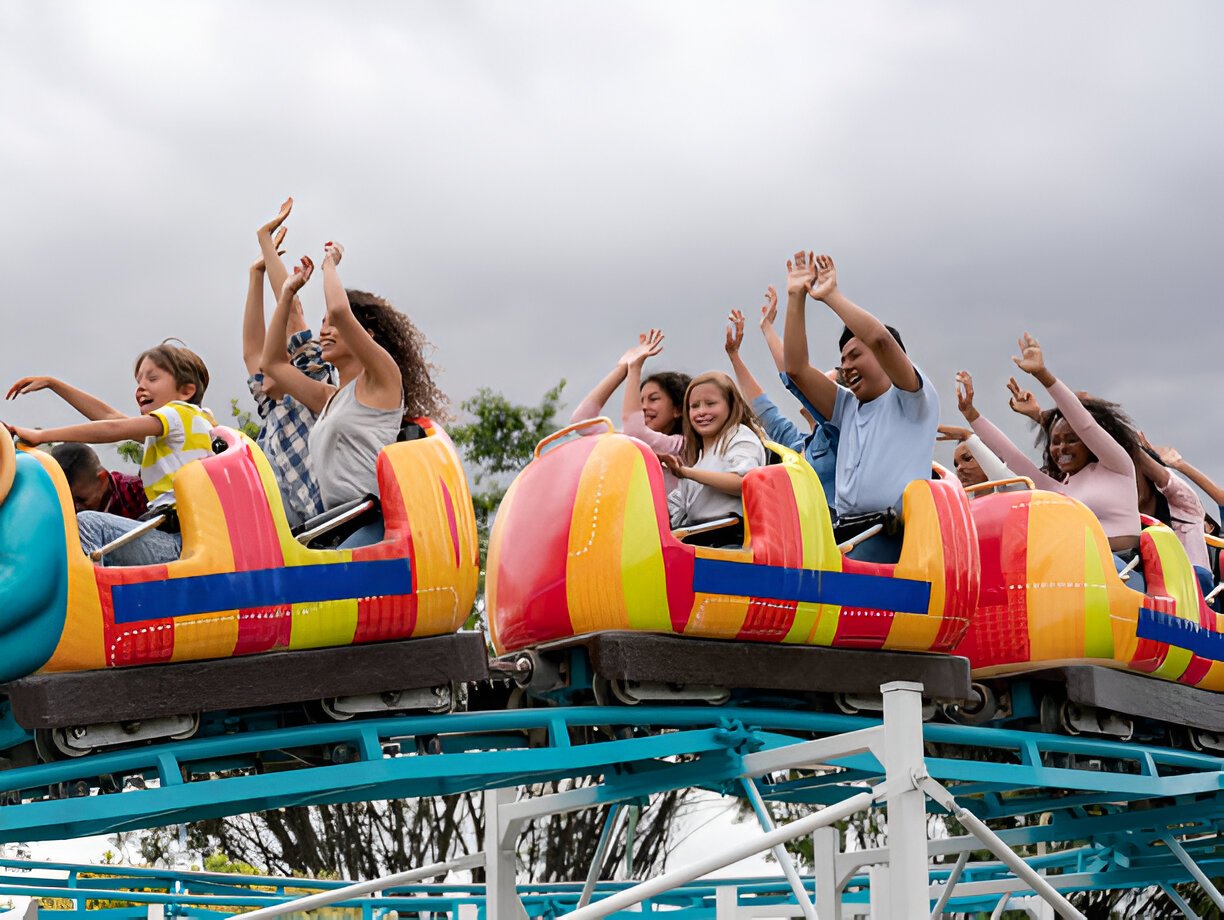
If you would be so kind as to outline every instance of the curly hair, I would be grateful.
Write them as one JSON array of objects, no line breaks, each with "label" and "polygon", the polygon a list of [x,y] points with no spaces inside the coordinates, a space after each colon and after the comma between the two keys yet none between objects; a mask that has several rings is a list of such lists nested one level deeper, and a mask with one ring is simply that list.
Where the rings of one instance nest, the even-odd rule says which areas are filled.
[{"label": "curly hair", "polygon": [[670,430],[662,433],[674,435],[683,433],[683,422],[685,395],[691,379],[690,375],[682,372],[670,371],[662,371],[650,375],[641,381],[641,388],[650,383],[655,383],[671,400],[673,404],[680,412]]},{"label": "curly hair", "polygon": [[405,421],[420,417],[428,417],[439,421],[449,419],[449,400],[434,381],[433,375],[437,368],[426,358],[426,352],[433,347],[426,337],[407,316],[394,308],[386,299],[362,290],[348,289],[346,293],[354,316],[375,341],[391,355],[400,369],[404,393]]},{"label": "curly hair", "polygon": [[[1080,402],[1102,429],[1132,456],[1141,449],[1133,421],[1118,404],[1092,396],[1079,396]],[[1042,412],[1041,421],[1035,443],[1043,451],[1043,471],[1058,479],[1064,478],[1053,459],[1050,449],[1051,432],[1055,424],[1065,417],[1057,407]],[[1099,458],[1089,450],[1090,462],[1098,462]]]}]

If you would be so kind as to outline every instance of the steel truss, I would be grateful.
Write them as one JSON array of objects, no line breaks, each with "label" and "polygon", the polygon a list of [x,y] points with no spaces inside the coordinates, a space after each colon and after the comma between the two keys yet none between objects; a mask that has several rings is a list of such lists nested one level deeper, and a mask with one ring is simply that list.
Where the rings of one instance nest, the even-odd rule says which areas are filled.
[{"label": "steel truss", "polygon": [[[1197,881],[1214,900],[1222,898],[1208,880],[1224,870],[1214,842],[1224,815],[1224,760],[1204,754],[1092,739],[923,722],[920,686],[896,682],[883,688],[884,719],[780,709],[689,707],[566,707],[394,718],[226,735],[0,771],[0,790],[14,803],[0,808],[0,841],[54,839],[135,829],[286,806],[484,791],[486,804],[485,887],[412,885],[455,866],[425,867],[355,888],[283,879],[275,890],[235,894],[235,882],[204,874],[175,877],[176,890],[134,892],[125,899],[191,914],[188,903],[224,914],[255,907],[263,918],[296,909],[284,887],[317,889],[314,899],[360,907],[372,915],[387,909],[434,913],[478,912],[488,919],[565,914],[584,920],[641,903],[723,918],[761,915],[927,917],[934,905],[956,912],[1028,904],[1036,916],[1052,904],[1063,916],[1077,916],[1059,892]],[[762,826],[762,836],[635,886],[598,882],[598,862],[585,883],[547,887],[517,884],[513,851],[523,824],[550,814],[629,803],[682,786],[747,797]],[[878,805],[888,810],[888,848],[842,853],[833,820]],[[697,882],[715,868],[770,848],[779,856],[786,881],[743,884]],[[115,892],[77,873],[75,887],[31,875],[4,877],[0,892],[78,898],[89,889]],[[296,752],[328,750],[332,764],[262,773],[251,766]],[[784,842],[810,833],[816,855],[814,876],[801,876],[785,855]],[[969,834],[949,839],[927,839],[930,813],[952,813]],[[777,828],[768,809],[772,801],[825,806]],[[576,776],[598,782],[548,795],[527,796],[519,790]],[[1015,821],[1043,813],[1050,819],[993,831],[985,822]],[[118,794],[93,794],[105,776]],[[604,839],[617,832],[611,813]],[[994,858],[969,860],[985,848]]]}]

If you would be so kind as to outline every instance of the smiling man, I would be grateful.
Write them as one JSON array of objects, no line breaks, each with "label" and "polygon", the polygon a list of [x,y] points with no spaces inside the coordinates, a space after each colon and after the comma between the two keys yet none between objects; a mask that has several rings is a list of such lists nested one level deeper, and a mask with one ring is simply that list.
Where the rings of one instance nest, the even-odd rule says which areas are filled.
[{"label": "smiling man", "polygon": [[[909,481],[931,477],[933,449],[939,415],[939,401],[933,385],[909,359],[899,333],[845,297],[838,288],[835,265],[830,257],[798,252],[788,264],[788,301],[784,340],[785,371],[815,408],[841,430],[836,469],[836,510],[839,517],[900,509],[902,493]],[[808,362],[805,310],[807,296],[824,303],[846,326],[840,338],[841,368],[846,386],[839,386]],[[884,541],[872,539],[862,546],[885,551]]]}]

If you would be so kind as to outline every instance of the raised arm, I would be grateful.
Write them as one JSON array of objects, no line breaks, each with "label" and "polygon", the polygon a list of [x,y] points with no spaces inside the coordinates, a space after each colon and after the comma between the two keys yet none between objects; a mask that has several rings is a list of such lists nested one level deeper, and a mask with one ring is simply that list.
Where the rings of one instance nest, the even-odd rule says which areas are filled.
[{"label": "raised arm", "polygon": [[[268,281],[274,295],[278,296],[289,273],[282,259],[284,252],[283,245],[287,230],[283,225],[293,207],[293,200],[291,196],[282,204],[278,213],[273,219],[261,226],[257,232],[257,241],[267,268]],[[288,335],[292,336],[307,328],[300,300],[295,296],[287,324]]]},{"label": "raised arm", "polygon": [[645,361],[661,352],[664,335],[661,330],[651,329],[649,333],[639,336],[639,346],[627,352],[622,358],[626,368],[624,396],[622,407],[622,424],[623,432],[642,441],[656,453],[673,453],[682,449],[683,436],[658,432],[647,425],[641,399],[642,372]]},{"label": "raised arm", "polygon": [[1042,349],[1034,337],[1026,332],[1019,341],[1022,354],[1012,359],[1020,369],[1030,374],[1047,389],[1064,418],[1081,440],[1096,457],[1103,467],[1116,473],[1134,475],[1135,465],[1130,453],[1124,448],[1099,425],[1074,393],[1054,376],[1045,365]]},{"label": "raised arm", "polygon": [[787,263],[787,310],[784,329],[783,348],[785,373],[825,419],[832,418],[837,395],[837,386],[809,362],[805,310],[807,294],[816,277],[816,264],[810,253],[798,252]]},{"label": "raised arm", "polygon": [[162,421],[153,415],[132,417],[121,417],[47,429],[33,429],[14,426],[6,426],[23,441],[33,446],[61,441],[83,443],[110,443],[128,440],[140,440],[148,437],[162,435]]},{"label": "raised arm", "polygon": [[1166,446],[1155,448],[1162,461],[1170,467],[1185,476],[1206,494],[1218,506],[1224,506],[1224,489],[1219,486],[1208,476],[1185,460],[1175,448]]},{"label": "raised arm", "polygon": [[252,264],[249,270],[248,287],[243,319],[243,359],[249,376],[260,372],[265,339],[264,296],[263,289],[266,271],[265,260],[261,257]]},{"label": "raised arm", "polygon": [[7,392],[6,399],[15,399],[19,396],[45,389],[49,390],[90,420],[117,419],[128,417],[91,394],[70,385],[56,378],[48,376],[31,376],[22,378],[14,383]]},{"label": "raised arm", "polygon": [[603,412],[606,404],[616,390],[626,378],[627,370],[626,358],[629,352],[617,361],[613,368],[583,399],[574,409],[570,419],[571,423],[600,416]]},{"label": "raised arm", "polygon": [[343,253],[343,247],[330,242],[325,245],[323,264],[323,283],[328,323],[340,333],[345,343],[362,367],[363,373],[357,383],[357,396],[362,403],[372,408],[393,409],[403,405],[403,383],[399,365],[389,352],[375,341],[368,331],[359,323],[352,311],[347,294],[338,274],[337,267]]},{"label": "raised arm", "polygon": [[740,348],[744,337],[745,317],[740,310],[732,310],[728,318],[729,323],[726,332],[725,350],[731,363],[738,387],[747,401],[751,403],[765,392],[740,356]]},{"label": "raised arm", "polygon": [[760,328],[775,365],[776,370],[780,373],[785,373],[785,362],[784,345],[775,328],[775,322],[777,314],[778,300],[775,286],[769,285],[765,294],[766,302],[761,308]]},{"label": "raised arm", "polygon": [[1030,478],[1036,487],[1050,491],[1061,491],[1061,483],[1044,473],[1000,431],[974,407],[974,391],[971,375],[966,371],[959,371],[956,376],[956,387],[958,407],[966,420],[988,449],[1016,474]]},{"label": "raised arm", "polygon": [[995,455],[971,429],[948,425],[939,425],[937,441],[952,441],[965,444],[989,481],[996,481],[1015,477],[1015,473]]},{"label": "raised arm", "polygon": [[823,301],[842,321],[852,334],[872,351],[894,386],[908,392],[916,392],[922,387],[921,379],[904,350],[882,322],[873,315],[848,299],[838,288],[835,264],[827,254],[816,257],[816,275],[814,283],[809,285],[809,291],[813,299]]},{"label": "raised arm", "polygon": [[1032,392],[1021,388],[1015,377],[1010,377],[1007,386],[1009,393],[1009,408],[1039,425],[1041,424],[1042,410],[1038,401]]},{"label": "raised arm", "polygon": [[335,389],[329,384],[309,377],[293,365],[285,347],[287,322],[294,297],[311,276],[314,266],[309,257],[303,256],[299,267],[287,278],[280,294],[265,338],[261,364],[264,375],[271,380],[285,393],[296,399],[317,415],[322,411]]}]

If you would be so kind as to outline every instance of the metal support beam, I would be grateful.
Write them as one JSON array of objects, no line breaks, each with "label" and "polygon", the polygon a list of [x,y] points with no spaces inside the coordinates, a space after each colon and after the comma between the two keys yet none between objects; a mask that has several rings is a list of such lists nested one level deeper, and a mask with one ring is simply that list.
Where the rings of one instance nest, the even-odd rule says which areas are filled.
[{"label": "metal support beam", "polygon": [[813,814],[784,825],[756,839],[739,843],[607,897],[563,916],[567,920],[593,920],[621,910],[698,878],[795,838],[812,832],[817,828],[830,825],[874,804],[877,796],[872,792],[863,792]]},{"label": "metal support beam", "polygon": [[619,819],[623,813],[622,805],[614,804],[610,808],[603,827],[578,903],[578,907],[582,907],[589,903],[591,895],[599,879],[609,842],[614,838]]},{"label": "metal support beam", "polygon": [[1199,916],[1181,896],[1171,884],[1167,883],[1161,883],[1159,887],[1175,906],[1190,920],[1200,920]]},{"label": "metal support beam", "polygon": [[[246,920],[269,920],[286,914],[310,910],[417,881],[457,869],[473,868],[484,863],[484,853],[478,853],[448,861],[421,867],[381,878],[353,884],[281,903],[276,905],[238,914]],[[150,905],[150,917],[155,906],[161,909],[161,905]]]},{"label": "metal support beam", "polygon": [[526,912],[518,895],[516,884],[516,848],[517,834],[509,832],[506,810],[514,803],[517,791],[514,787],[489,790],[484,793],[486,885],[486,920],[527,920]]},{"label": "metal support beam", "polygon": [[820,920],[841,920],[841,892],[842,886],[837,873],[837,859],[840,849],[840,832],[834,827],[822,827],[813,832],[813,855],[816,897],[816,909]]},{"label": "metal support beam", "polygon": [[1011,869],[1014,874],[1057,910],[1060,916],[1074,920],[1086,920],[1085,916],[1071,905],[1069,901],[1009,847],[975,815],[960,806],[952,795],[938,782],[926,777],[919,783],[926,794],[943,807],[988,849]]},{"label": "metal support beam", "polygon": [[946,881],[941,894],[930,915],[931,920],[937,920],[947,904],[969,858],[970,854],[969,849],[960,853],[955,864]]},{"label": "metal support beam", "polygon": [[[887,834],[890,852],[888,879],[889,897],[889,916],[895,920],[926,920],[930,911],[927,859],[926,800],[917,780],[926,775],[923,741],[922,683],[895,681],[882,686],[884,714],[884,757],[887,815]],[[875,907],[873,884],[873,915]]]},{"label": "metal support beam", "polygon": [[1165,844],[1203,889],[1219,909],[1224,910],[1224,897],[1208,877],[1189,855],[1177,840],[1171,834],[1164,834],[1160,837]]},{"label": "metal support beam", "polygon": [[[805,889],[792,859],[784,844],[780,844],[771,850],[783,871],[806,920],[817,920],[817,914],[808,893]],[[767,833],[776,829],[773,819],[753,780],[741,777],[741,785],[763,831]]]}]

